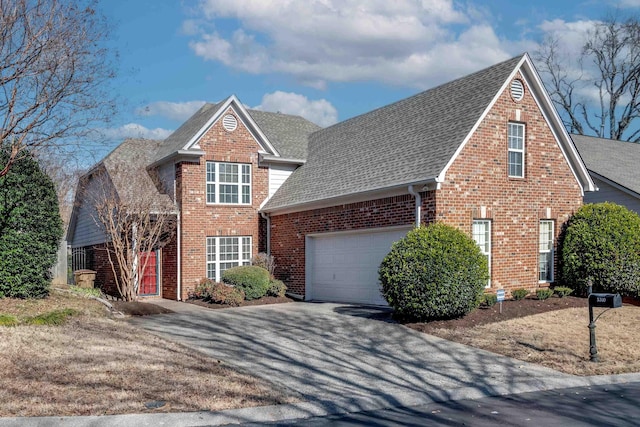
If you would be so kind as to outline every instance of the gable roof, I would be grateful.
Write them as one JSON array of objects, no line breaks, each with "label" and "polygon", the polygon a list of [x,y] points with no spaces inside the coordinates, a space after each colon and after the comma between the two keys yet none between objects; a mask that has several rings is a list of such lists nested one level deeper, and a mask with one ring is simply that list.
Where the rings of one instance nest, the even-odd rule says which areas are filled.
[{"label": "gable roof", "polygon": [[229,107],[233,107],[239,117],[257,138],[260,144],[264,144],[265,153],[273,158],[290,159],[299,160],[301,164],[306,158],[307,138],[309,134],[322,128],[300,116],[245,109],[236,97],[232,95],[224,101],[217,103],[206,103],[192,116],[169,136],[164,141],[159,147],[153,159],[152,164],[159,164],[176,155],[183,154],[191,154],[199,156],[203,154],[197,143],[199,139],[220,117]]},{"label": "gable roof", "polygon": [[601,177],[640,195],[640,173],[637,168],[640,164],[640,144],[636,143],[614,140],[582,135],[572,134],[571,136],[579,152],[589,171]]},{"label": "gable roof", "polygon": [[310,135],[307,162],[293,173],[262,209],[266,212],[294,210],[298,207],[316,205],[328,200],[348,200],[357,194],[371,194],[384,190],[443,181],[446,171],[498,97],[518,71],[522,71],[529,83],[542,87],[542,102],[546,104],[548,120],[557,122],[552,127],[562,144],[578,180],[583,187],[591,188],[593,185],[546,93],[529,57],[525,54],[493,66],[324,129]]}]

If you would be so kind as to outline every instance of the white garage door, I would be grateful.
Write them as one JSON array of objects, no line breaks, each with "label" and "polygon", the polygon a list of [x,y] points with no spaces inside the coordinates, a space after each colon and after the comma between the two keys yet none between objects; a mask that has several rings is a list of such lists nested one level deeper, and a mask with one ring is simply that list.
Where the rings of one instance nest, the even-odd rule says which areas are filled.
[{"label": "white garage door", "polygon": [[388,305],[380,293],[380,287],[378,279],[378,268],[383,259],[390,250],[392,243],[405,236],[410,228],[395,229],[370,230],[358,233],[343,233],[309,236],[307,241],[306,266],[306,298],[312,300],[382,305]]}]

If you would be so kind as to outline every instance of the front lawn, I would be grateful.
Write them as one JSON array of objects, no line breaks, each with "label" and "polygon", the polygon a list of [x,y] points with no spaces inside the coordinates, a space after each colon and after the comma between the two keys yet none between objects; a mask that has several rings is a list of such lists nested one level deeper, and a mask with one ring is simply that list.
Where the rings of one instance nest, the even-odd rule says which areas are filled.
[{"label": "front lawn", "polygon": [[[637,338],[637,330],[640,323],[640,307],[626,304],[622,308],[612,309],[602,315],[596,323],[597,348],[601,363],[594,363],[589,360],[589,321],[587,299],[571,297],[560,298],[554,297],[547,300],[526,299],[518,301],[504,301],[503,313],[499,313],[499,304],[489,308],[480,308],[463,318],[455,320],[406,324],[411,328],[437,336],[525,361],[540,364],[564,372],[577,375],[615,374],[640,371],[640,342]],[[594,312],[596,316],[605,309],[595,308]]]},{"label": "front lawn", "polygon": [[[11,315],[20,322],[33,316],[70,308],[80,313],[69,318],[65,324],[58,326],[25,325],[0,327],[0,405],[0,416],[53,416],[140,413],[151,411],[184,411],[217,410],[293,402],[295,400],[264,382],[193,350],[135,328],[125,322],[110,317],[102,304],[93,300],[55,290],[45,300],[26,300],[0,299],[0,314]],[[157,409],[147,408],[158,404],[163,406]]]}]

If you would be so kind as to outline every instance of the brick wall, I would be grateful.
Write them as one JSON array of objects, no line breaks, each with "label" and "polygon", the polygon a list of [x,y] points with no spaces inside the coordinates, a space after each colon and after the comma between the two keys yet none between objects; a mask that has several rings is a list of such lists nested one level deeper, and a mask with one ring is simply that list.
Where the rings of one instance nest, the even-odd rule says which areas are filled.
[{"label": "brick wall", "polygon": [[[555,221],[555,232],[557,237],[562,225],[582,203],[581,189],[527,87],[524,98],[519,102],[513,101],[507,88],[447,172],[445,180],[437,194],[438,213],[436,218],[471,234],[472,219],[490,219],[492,223],[492,290],[503,288],[509,290],[521,287],[531,289],[538,287],[538,251],[540,219],[551,219]],[[507,161],[507,126],[510,121],[525,124],[525,178],[508,178]]]},{"label": "brick wall", "polygon": [[161,289],[160,296],[163,298],[175,300],[177,299],[177,240],[175,236],[174,236],[171,241],[164,246],[160,251],[161,261]]},{"label": "brick wall", "polygon": [[[301,295],[305,294],[305,238],[307,234],[409,225],[415,223],[415,201],[412,195],[398,196],[363,202],[342,205],[328,208],[282,215],[274,215],[271,220],[271,254],[275,257],[276,268],[275,275],[286,283],[290,292]],[[434,217],[435,207],[434,192],[421,193],[423,205],[422,217],[424,221],[428,221]]]},{"label": "brick wall", "polygon": [[[186,299],[188,295],[202,278],[206,277],[206,237],[225,236],[252,236],[252,254],[256,254],[260,247],[260,217],[258,210],[260,205],[268,195],[268,168],[258,166],[258,152],[260,146],[238,118],[238,128],[232,132],[225,131],[220,120],[199,140],[199,145],[207,154],[196,163],[183,162],[176,165],[177,198],[181,211],[181,295],[181,299]],[[206,205],[206,161],[252,164],[252,205]],[[235,114],[231,107],[222,117],[226,114]]]},{"label": "brick wall", "polygon": [[[524,98],[518,102],[512,100],[508,88],[500,97],[448,171],[444,182],[436,192],[423,193],[422,223],[440,220],[471,234],[473,219],[492,219],[492,290],[503,288],[509,290],[521,287],[532,289],[538,287],[538,244],[540,219],[551,219],[555,221],[556,238],[564,222],[582,203],[581,189],[527,87]],[[305,276],[305,238],[306,234],[405,225],[414,223],[414,198],[407,195],[316,210],[272,216],[271,249],[277,265],[275,275],[286,282],[291,292],[304,296]],[[507,168],[507,125],[510,120],[525,124],[525,177],[521,179],[509,178]]]}]

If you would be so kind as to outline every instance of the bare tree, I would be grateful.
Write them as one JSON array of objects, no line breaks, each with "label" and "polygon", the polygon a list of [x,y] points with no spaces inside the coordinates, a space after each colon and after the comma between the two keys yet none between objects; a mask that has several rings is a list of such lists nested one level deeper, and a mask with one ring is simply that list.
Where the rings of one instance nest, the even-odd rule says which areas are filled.
[{"label": "bare tree", "polygon": [[51,179],[55,184],[61,218],[63,222],[63,229],[66,230],[69,222],[73,207],[75,191],[78,183],[78,180],[82,173],[81,167],[75,162],[71,161],[66,157],[64,157],[50,153],[44,153],[38,157],[38,161],[42,169]]},{"label": "bare tree", "polygon": [[545,41],[535,56],[552,100],[558,108],[567,128],[571,132],[581,134],[592,134],[602,138],[640,142],[640,126],[633,124],[640,114],[640,23],[635,17],[622,21],[612,16],[597,24],[587,34],[577,63],[571,64],[567,62],[567,58],[573,56],[560,49],[560,40],[551,37]]},{"label": "bare tree", "polygon": [[[176,213],[174,205],[166,194],[160,194],[156,191],[148,191],[151,179],[146,170],[134,172],[117,166],[108,172],[104,169],[91,173],[91,182],[86,185],[88,197],[93,201],[94,219],[108,239],[106,250],[118,292],[125,301],[132,301],[137,299],[141,279],[147,267],[148,258],[144,255],[164,246],[174,237],[176,229]],[[122,189],[119,193],[116,188]]]},{"label": "bare tree", "polygon": [[10,152],[9,160],[0,166],[0,176],[6,175],[14,161],[27,149],[34,153],[53,147],[62,147],[78,140],[88,132],[91,124],[107,119],[113,115],[115,103],[106,84],[114,75],[110,53],[104,45],[108,28],[104,19],[95,9],[96,0],[0,0],[0,145]]}]

